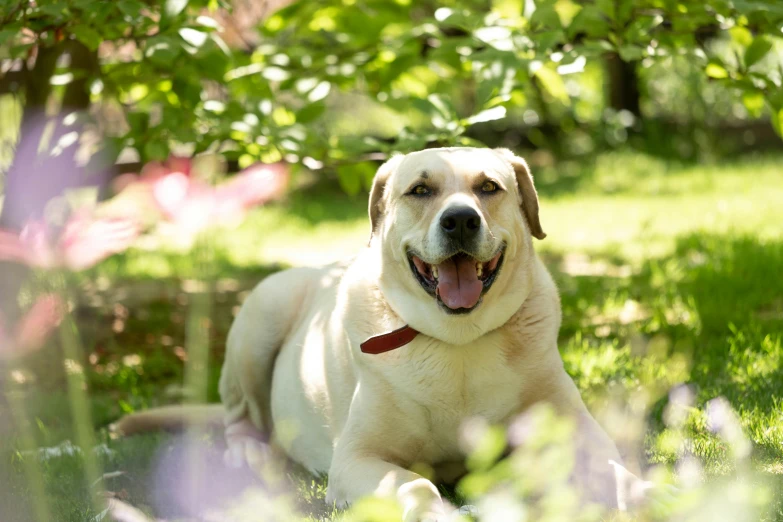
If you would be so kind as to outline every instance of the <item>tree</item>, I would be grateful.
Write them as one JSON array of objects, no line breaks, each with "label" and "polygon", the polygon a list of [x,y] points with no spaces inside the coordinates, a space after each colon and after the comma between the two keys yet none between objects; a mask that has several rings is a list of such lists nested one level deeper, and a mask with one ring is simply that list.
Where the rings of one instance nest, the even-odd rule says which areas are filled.
[{"label": "tree", "polygon": [[[607,58],[626,80],[635,65],[685,54],[711,79],[734,89],[753,115],[767,110],[777,132],[783,134],[783,100],[780,27],[783,23],[783,5],[775,0],[600,0],[580,2],[572,0],[509,0],[479,1],[337,0],[292,3],[261,22],[256,42],[227,46],[221,24],[229,5],[221,0],[121,0],[113,3],[96,0],[0,0],[0,54],[3,63],[0,90],[25,99],[25,123],[47,103],[59,102],[63,118],[71,107],[89,111],[113,152],[103,159],[112,163],[121,150],[134,151],[141,161],[166,158],[172,149],[194,154],[206,151],[219,152],[241,168],[255,161],[285,160],[312,168],[335,167],[346,190],[358,190],[371,179],[375,167],[367,162],[395,150],[409,150],[433,144],[474,144],[465,131],[477,123],[500,119],[511,111],[529,106],[537,90],[554,121],[566,121],[579,97],[569,93],[567,77]],[[365,105],[379,105],[400,122],[393,130],[367,126],[340,133],[334,103],[347,93],[363,96]],[[616,106],[637,112],[632,84]],[[20,151],[40,137],[22,134]],[[6,186],[12,188],[20,167],[11,168]],[[705,30],[715,37],[704,39]]]}]

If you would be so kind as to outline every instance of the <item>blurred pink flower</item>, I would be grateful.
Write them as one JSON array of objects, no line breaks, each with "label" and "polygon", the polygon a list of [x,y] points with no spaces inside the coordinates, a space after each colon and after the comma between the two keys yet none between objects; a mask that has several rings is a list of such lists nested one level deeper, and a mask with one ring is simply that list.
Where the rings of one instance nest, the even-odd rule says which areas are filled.
[{"label": "blurred pink flower", "polygon": [[0,260],[16,262],[39,268],[65,268],[79,271],[90,267],[111,255],[127,249],[140,233],[140,227],[134,220],[125,218],[96,218],[85,212],[76,212],[69,219],[59,234],[48,224],[37,221],[28,223],[18,235],[10,231],[0,230]]},{"label": "blurred pink flower", "polygon": [[238,205],[245,210],[268,201],[282,197],[288,182],[288,171],[286,165],[279,163],[272,165],[257,163],[248,167],[226,182],[216,187],[216,198],[221,205]]},{"label": "blurred pink flower", "polygon": [[168,219],[188,228],[201,228],[211,223],[231,223],[241,220],[247,210],[281,195],[287,182],[287,172],[282,166],[257,164],[242,171],[226,182],[216,186],[212,186],[179,172],[173,172],[153,182],[153,196],[158,206]]},{"label": "blurred pink flower", "polygon": [[238,224],[250,208],[282,196],[288,181],[288,168],[283,164],[255,164],[245,169],[221,184],[211,185],[191,175],[192,163],[191,159],[173,157],[163,163],[155,162],[146,164],[139,175],[128,174],[120,177],[115,183],[115,189],[123,190],[131,186],[141,184],[147,186],[155,206],[176,230],[184,236],[192,236],[211,225]]},{"label": "blurred pink flower", "polygon": [[117,176],[112,183],[115,193],[119,193],[126,188],[139,182],[152,183],[165,176],[174,173],[180,173],[189,177],[191,173],[192,161],[188,158],[172,156],[164,162],[154,161],[145,164],[139,174],[127,173]]},{"label": "blurred pink flower", "polygon": [[6,330],[6,325],[1,314],[0,317],[0,360],[24,355],[41,348],[51,333],[61,322],[66,309],[63,300],[54,294],[46,294],[39,297],[18,322],[13,330],[13,334]]},{"label": "blurred pink flower", "polygon": [[107,257],[125,250],[132,244],[141,231],[139,226],[134,220],[121,218],[104,218],[94,219],[84,214],[75,214],[68,222],[60,237],[58,246],[65,266],[73,270],[82,270],[93,266]]}]

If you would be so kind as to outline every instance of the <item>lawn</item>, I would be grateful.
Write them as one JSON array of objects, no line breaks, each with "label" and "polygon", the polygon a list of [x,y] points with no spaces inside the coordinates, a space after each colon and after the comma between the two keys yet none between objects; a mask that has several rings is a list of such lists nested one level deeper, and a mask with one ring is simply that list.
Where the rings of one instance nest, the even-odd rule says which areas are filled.
[{"label": "lawn", "polygon": [[[627,152],[605,154],[590,162],[542,166],[534,170],[541,199],[541,222],[549,237],[536,245],[560,287],[564,313],[559,346],[567,367],[589,404],[631,457],[644,466],[700,461],[704,479],[718,483],[745,465],[754,471],[748,487],[772,492],[761,519],[783,521],[783,191],[782,156],[761,156],[710,165],[684,165]],[[177,505],[161,514],[159,497],[150,492],[161,479],[156,464],[177,451],[171,436],[159,434],[120,439],[110,439],[106,426],[124,413],[181,400],[187,309],[194,298],[194,266],[189,256],[152,244],[111,259],[81,278],[81,303],[75,312],[88,357],[85,363],[97,436],[106,449],[98,454],[106,473],[107,488],[141,509],[174,519],[188,511]],[[322,181],[293,193],[286,202],[256,210],[240,228],[220,235],[213,244],[209,273],[212,281],[210,399],[217,400],[216,385],[226,332],[241,300],[259,279],[283,266],[326,262],[349,255],[364,246],[369,232],[365,196],[349,197]],[[39,446],[54,447],[73,437],[58,347],[53,345],[15,367],[7,384],[27,406]],[[53,520],[80,521],[94,518],[78,455],[59,455],[40,459]],[[3,521],[33,519],[27,508],[28,489],[21,473],[26,457],[14,449],[16,431],[0,418],[6,447],[0,478],[0,513]],[[736,445],[712,433],[705,413],[707,402],[723,396],[736,412],[750,445],[750,458],[743,460]],[[324,482],[294,470],[289,474],[297,507],[313,520],[332,520],[335,511],[323,503]],[[637,422],[612,422],[619,409]],[[688,469],[677,466],[677,481],[688,481]]]}]

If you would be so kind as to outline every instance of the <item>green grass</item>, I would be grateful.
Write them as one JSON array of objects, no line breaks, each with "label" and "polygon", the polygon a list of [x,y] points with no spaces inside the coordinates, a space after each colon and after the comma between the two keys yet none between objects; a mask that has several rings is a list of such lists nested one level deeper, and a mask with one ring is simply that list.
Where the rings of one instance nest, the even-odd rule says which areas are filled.
[{"label": "green grass", "polygon": [[[542,201],[542,224],[549,237],[537,245],[560,287],[563,309],[560,347],[566,366],[588,402],[621,443],[637,434],[642,447],[628,445],[631,456],[649,464],[674,464],[683,453],[682,436],[687,436],[686,452],[702,460],[707,480],[719,481],[737,471],[736,448],[708,430],[703,406],[718,395],[728,399],[753,447],[749,465],[758,472],[757,480],[770,484],[774,497],[764,519],[783,521],[783,204],[782,156],[759,157],[712,165],[677,165],[629,153],[601,155],[595,162],[534,169]],[[108,481],[109,488],[143,509],[151,510],[150,473],[159,451],[170,451],[172,439],[162,434],[111,441],[104,427],[125,412],[177,401],[182,397],[183,355],[189,278],[195,277],[188,255],[156,249],[131,252],[108,261],[81,282],[85,298],[77,316],[90,357],[86,364],[98,437],[115,452],[103,458],[104,470],[127,472]],[[286,203],[256,211],[241,228],[222,235],[216,242],[210,397],[216,400],[215,387],[227,329],[237,305],[254,282],[282,265],[318,263],[350,255],[365,244],[368,234],[365,197],[348,197],[320,182],[291,196]],[[56,345],[26,361],[15,374],[28,405],[39,444],[50,446],[72,437]],[[47,460],[44,466],[49,502],[58,520],[85,520],[90,509],[78,457]],[[334,511],[323,504],[324,481],[291,469],[294,503],[313,519],[334,519]],[[19,458],[11,451],[0,474],[0,506],[13,505],[22,513],[26,489]],[[694,404],[680,423],[670,420],[669,390],[685,382],[693,392]],[[612,426],[610,416],[619,404],[645,422]],[[2,520],[29,520],[23,515],[13,519],[0,509]]]}]

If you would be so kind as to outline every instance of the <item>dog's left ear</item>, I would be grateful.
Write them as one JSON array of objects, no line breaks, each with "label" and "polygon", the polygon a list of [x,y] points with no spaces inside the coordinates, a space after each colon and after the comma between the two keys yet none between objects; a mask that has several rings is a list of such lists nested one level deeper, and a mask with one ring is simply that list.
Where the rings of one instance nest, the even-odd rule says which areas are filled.
[{"label": "dog's left ear", "polygon": [[371,237],[375,232],[380,222],[385,211],[385,207],[384,196],[388,180],[395,169],[400,162],[403,156],[399,155],[393,157],[384,163],[378,170],[374,178],[369,200],[369,215],[371,223]]},{"label": "dog's left ear", "polygon": [[527,221],[532,235],[541,241],[546,237],[539,220],[539,205],[537,193],[527,164],[523,158],[517,156],[508,149],[499,148],[494,150],[512,166],[515,172],[517,184],[522,198],[522,202],[521,209]]}]

